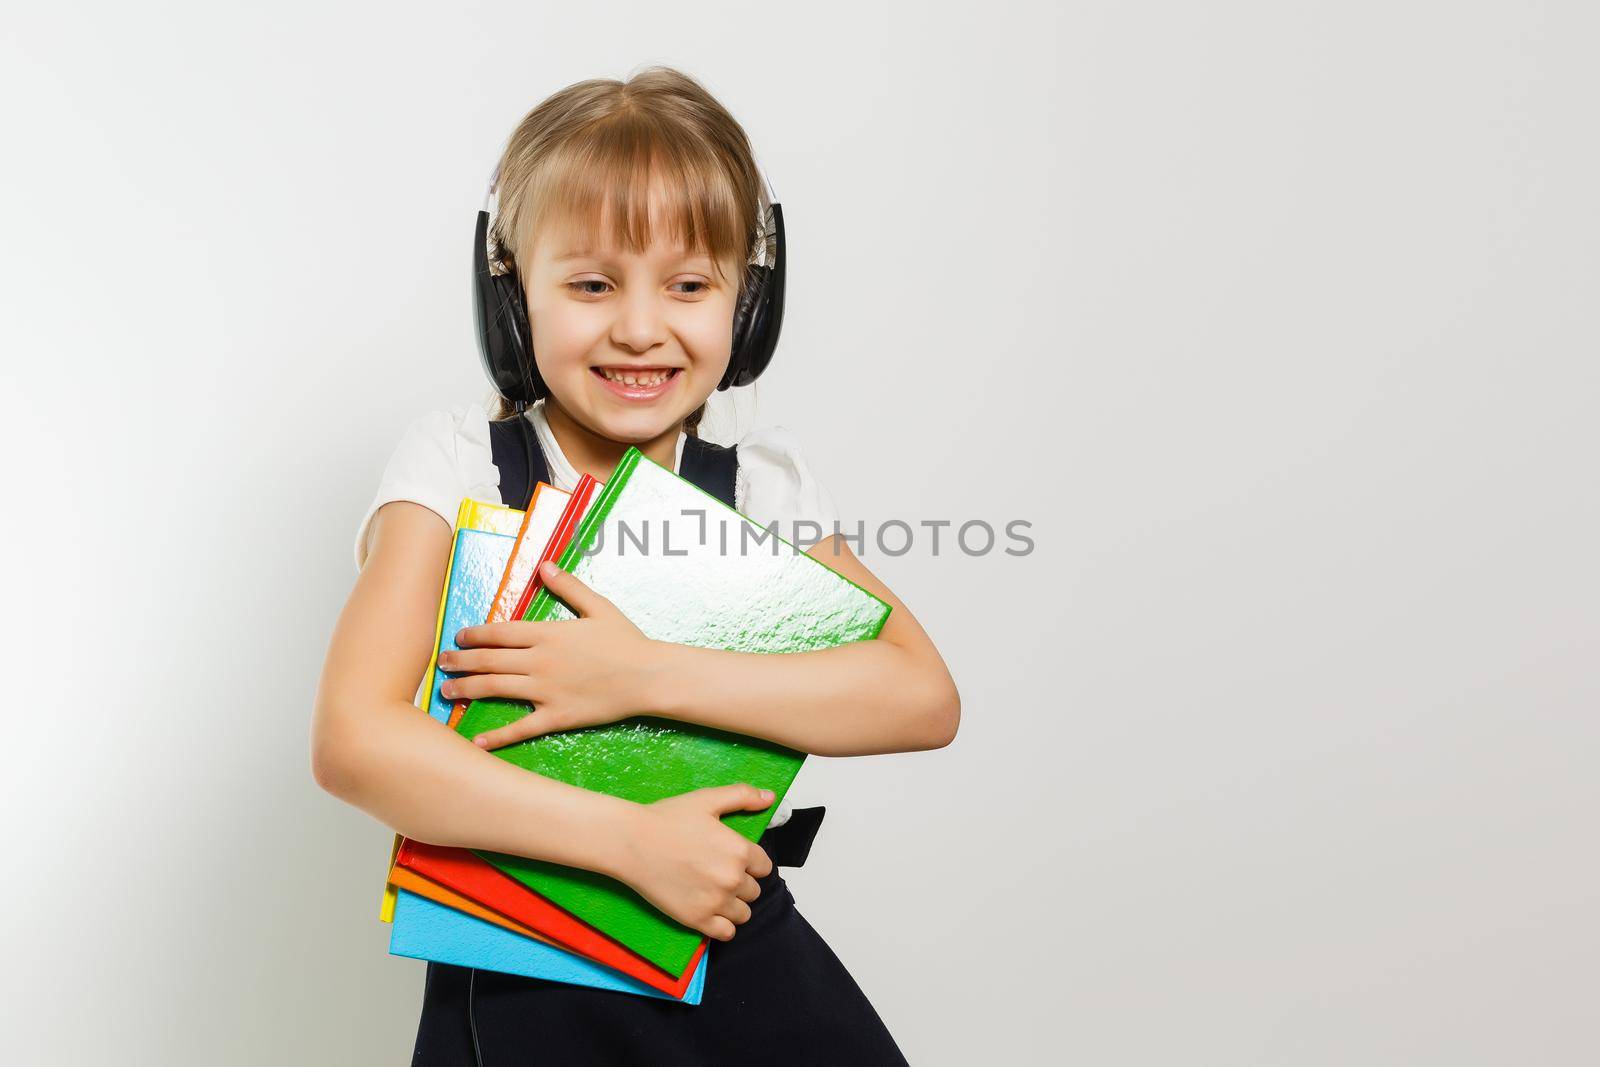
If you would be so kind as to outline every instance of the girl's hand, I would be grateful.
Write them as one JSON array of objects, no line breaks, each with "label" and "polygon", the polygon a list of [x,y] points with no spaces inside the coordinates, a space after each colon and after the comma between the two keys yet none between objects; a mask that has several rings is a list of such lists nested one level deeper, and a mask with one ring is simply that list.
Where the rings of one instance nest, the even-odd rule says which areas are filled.
[{"label": "girl's hand", "polygon": [[646,711],[652,679],[658,670],[657,643],[646,638],[611,602],[553,563],[545,562],[539,571],[547,587],[578,615],[578,619],[540,622],[506,621],[465,628],[456,635],[461,651],[440,654],[440,667],[449,672],[469,672],[446,682],[441,690],[450,700],[498,697],[527,701],[535,706],[531,713],[515,722],[476,736],[474,742],[488,750],[549,733],[612,722]]},{"label": "girl's hand", "polygon": [[629,849],[618,876],[666,914],[706,935],[725,942],[734,936],[736,926],[751,917],[750,903],[761,894],[756,879],[770,873],[774,865],[765,850],[722,823],[719,816],[734,811],[761,811],[773,802],[773,793],[743,783],[696,790],[640,806],[636,825],[628,838]]}]

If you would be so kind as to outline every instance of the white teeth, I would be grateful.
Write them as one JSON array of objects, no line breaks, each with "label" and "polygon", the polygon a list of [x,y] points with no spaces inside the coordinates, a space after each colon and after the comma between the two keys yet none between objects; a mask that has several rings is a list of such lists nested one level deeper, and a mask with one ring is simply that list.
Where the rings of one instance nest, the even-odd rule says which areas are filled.
[{"label": "white teeth", "polygon": [[601,368],[603,376],[609,380],[632,386],[653,387],[662,383],[671,375],[671,371],[654,372],[647,374],[628,372],[615,371],[609,368]]}]

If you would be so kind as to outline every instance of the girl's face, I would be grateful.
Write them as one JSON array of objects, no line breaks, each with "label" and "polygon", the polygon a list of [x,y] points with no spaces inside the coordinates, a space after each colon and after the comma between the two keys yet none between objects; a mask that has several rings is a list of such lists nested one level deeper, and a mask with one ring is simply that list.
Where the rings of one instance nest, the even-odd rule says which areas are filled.
[{"label": "girl's face", "polygon": [[728,365],[739,274],[724,263],[727,275],[719,277],[710,256],[665,243],[661,238],[669,229],[659,216],[659,197],[653,195],[650,206],[653,244],[640,254],[598,245],[590,233],[557,223],[534,236],[529,266],[522,273],[538,370],[563,411],[591,432],[617,442],[641,445],[672,431],[715,390]]}]

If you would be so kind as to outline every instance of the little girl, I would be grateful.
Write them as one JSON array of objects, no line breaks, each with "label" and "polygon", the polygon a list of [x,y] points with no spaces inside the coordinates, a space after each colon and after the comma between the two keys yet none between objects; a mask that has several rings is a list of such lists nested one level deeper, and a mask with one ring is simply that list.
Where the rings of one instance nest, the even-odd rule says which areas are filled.
[{"label": "little girl", "polygon": [[402,438],[355,539],[359,577],[332,636],[314,710],[313,771],[322,787],[417,841],[531,856],[622,879],[668,915],[712,938],[704,1002],[695,1006],[430,962],[414,1064],[553,1064],[904,1063],[894,1040],[845,968],[800,914],[776,866],[802,863],[823,809],[782,807],[754,845],[720,821],[725,813],[768,809],[773,795],[736,782],[641,805],[530,774],[489,751],[525,738],[650,714],[766,739],[803,752],[834,756],[925,750],[949,744],[959,725],[959,696],[942,658],[909,610],[834,533],[807,551],[893,608],[878,639],[806,653],[763,655],[665,645],[645,638],[616,608],[567,572],[546,567],[545,582],[580,617],[554,626],[517,621],[469,627],[457,635],[461,651],[441,658],[450,697],[529,700],[535,710],[520,721],[469,742],[411,705],[427,663],[457,505],[463,496],[524,506],[533,480],[570,490],[583,472],[603,481],[630,445],[793,541],[797,521],[836,531],[834,507],[786,432],[754,432],[726,450],[696,436],[706,400],[728,377],[740,296],[767,233],[761,178],[742,127],[697,82],[670,68],[651,68],[627,81],[584,80],[549,97],[522,120],[501,157],[493,245],[521,288],[537,373],[536,404],[463,405],[417,419]]}]

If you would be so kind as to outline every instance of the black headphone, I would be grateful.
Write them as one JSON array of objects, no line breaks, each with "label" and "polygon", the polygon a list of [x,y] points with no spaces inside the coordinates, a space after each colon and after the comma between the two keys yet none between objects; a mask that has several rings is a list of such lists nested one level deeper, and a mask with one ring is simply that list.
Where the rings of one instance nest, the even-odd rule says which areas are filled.
[{"label": "black headphone", "polygon": [[[520,410],[550,394],[536,366],[522,281],[514,263],[507,260],[496,239],[491,251],[489,204],[498,188],[499,171],[497,166],[476,221],[473,251],[473,303],[480,353],[485,372],[500,394]],[[780,333],[785,283],[785,242],[781,205],[774,200],[762,176],[762,231],[757,238],[758,262],[748,263],[733,322],[731,355],[727,370],[717,390],[753,383],[769,365]]]}]

